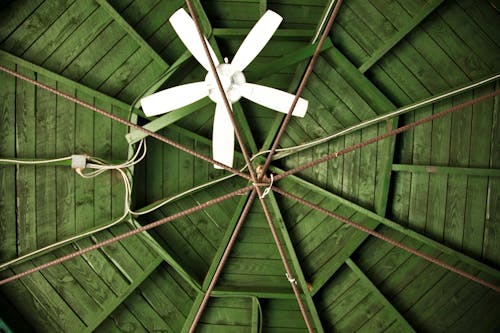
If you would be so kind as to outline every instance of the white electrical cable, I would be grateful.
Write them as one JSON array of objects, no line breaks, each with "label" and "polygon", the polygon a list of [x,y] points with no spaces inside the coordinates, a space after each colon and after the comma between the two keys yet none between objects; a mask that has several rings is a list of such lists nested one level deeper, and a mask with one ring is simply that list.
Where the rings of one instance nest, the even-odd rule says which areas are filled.
[{"label": "white electrical cable", "polygon": [[5,158],[0,159],[0,163],[4,163],[21,164],[29,165],[44,164],[58,162],[62,161],[71,160],[73,156],[69,156],[65,157],[52,159],[38,160],[30,160],[32,161],[13,159],[3,159]]},{"label": "white electrical cable", "polygon": [[[84,173],[82,169],[75,169],[75,172],[82,177],[87,179],[96,177],[98,175],[108,170],[117,170],[120,174],[124,183],[125,190],[124,213],[117,219],[110,223],[89,231],[63,240],[49,245],[26,254],[4,263],[0,265],[0,271],[22,260],[26,259],[43,252],[75,241],[102,231],[116,225],[126,219],[130,212],[131,187],[130,180],[123,169],[136,164],[144,158],[146,154],[146,146],[144,138],[140,143],[134,156],[129,160],[122,164],[112,166],[115,168],[108,168],[111,166],[102,164],[104,162],[94,157],[88,157],[88,160],[94,161],[96,164],[89,163],[87,166],[95,171]],[[69,158],[54,159],[45,161],[58,161],[71,159],[71,155]],[[143,153],[139,159],[137,157],[142,147],[143,149]],[[9,163],[14,160],[8,160]]]}]

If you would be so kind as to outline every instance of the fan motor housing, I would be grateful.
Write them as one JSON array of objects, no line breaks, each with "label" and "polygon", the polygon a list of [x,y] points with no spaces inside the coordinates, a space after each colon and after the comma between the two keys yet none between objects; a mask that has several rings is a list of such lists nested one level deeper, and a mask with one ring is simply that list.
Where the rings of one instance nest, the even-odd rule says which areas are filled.
[{"label": "fan motor housing", "polygon": [[[246,82],[244,74],[240,71],[236,70],[231,64],[224,63],[217,66],[217,71],[222,85],[227,97],[231,104],[237,102],[241,98],[240,87]],[[209,89],[209,98],[216,103],[222,102],[222,97],[217,86],[216,80],[213,74],[210,72],[205,76],[205,81]]]}]

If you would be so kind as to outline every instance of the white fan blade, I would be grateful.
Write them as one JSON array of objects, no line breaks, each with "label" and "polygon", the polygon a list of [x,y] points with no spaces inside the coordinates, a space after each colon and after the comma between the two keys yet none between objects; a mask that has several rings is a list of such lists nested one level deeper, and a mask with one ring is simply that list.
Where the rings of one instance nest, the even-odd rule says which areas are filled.
[{"label": "white fan blade", "polygon": [[[203,67],[208,71],[210,71],[209,59],[208,60],[201,41],[198,34],[194,21],[182,7],[172,15],[169,20],[174,29],[186,47]],[[215,66],[219,65],[219,62],[213,50],[205,37],[204,37]]]},{"label": "white fan blade", "polygon": [[[213,159],[226,165],[232,167],[233,163],[234,147],[234,129],[224,104],[222,103],[217,103],[216,105],[213,128],[212,145],[213,155]],[[222,169],[220,166],[214,165],[215,169]]]},{"label": "white fan blade", "polygon": [[209,88],[205,82],[196,82],[173,87],[148,96],[140,100],[142,108],[146,116],[153,116],[172,111],[195,102],[209,95]]},{"label": "white fan blade", "polygon": [[231,63],[237,70],[242,71],[248,66],[266,45],[273,35],[282,21],[282,17],[276,13],[268,9],[265,14],[261,18],[254,26],[247,36],[238,50]]},{"label": "white fan blade", "polygon": [[[295,97],[295,95],[276,89],[256,84],[249,83],[245,83],[240,90],[242,96],[254,102],[279,112],[288,113]],[[304,117],[308,107],[308,101],[302,98],[299,98],[292,114],[293,116]]]}]

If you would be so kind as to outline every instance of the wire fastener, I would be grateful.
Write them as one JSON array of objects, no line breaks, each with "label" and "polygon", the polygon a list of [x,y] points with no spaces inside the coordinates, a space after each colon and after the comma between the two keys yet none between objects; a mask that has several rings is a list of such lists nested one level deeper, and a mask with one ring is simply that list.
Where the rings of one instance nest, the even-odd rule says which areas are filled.
[{"label": "wire fastener", "polygon": [[271,172],[270,177],[271,177],[271,181],[268,187],[266,187],[262,194],[261,198],[265,198],[269,193],[270,192],[273,185],[274,177],[273,179],[273,175]]},{"label": "wire fastener", "polygon": [[297,284],[296,280],[295,278],[291,278],[288,274],[289,273],[284,274],[286,275],[286,277],[291,284],[294,283],[292,284]]}]

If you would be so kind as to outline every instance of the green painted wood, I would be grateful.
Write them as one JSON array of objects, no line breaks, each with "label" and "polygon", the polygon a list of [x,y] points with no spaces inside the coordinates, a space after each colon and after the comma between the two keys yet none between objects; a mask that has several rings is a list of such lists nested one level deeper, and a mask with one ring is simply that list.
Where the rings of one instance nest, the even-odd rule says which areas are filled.
[{"label": "green painted wood", "polygon": [[[82,321],[85,326],[90,324],[98,314],[101,309],[89,294],[87,291],[85,291],[70,271],[66,269],[64,265],[58,265],[42,270],[41,274],[56,291],[56,292],[61,298]],[[39,265],[45,262],[40,259],[33,260],[34,265]],[[45,258],[52,260],[56,259],[54,255],[49,255]]]},{"label": "green painted wood", "polygon": [[3,312],[2,317],[0,323],[0,327],[7,333],[11,333],[10,329],[14,327],[17,329],[15,330],[33,331],[34,329],[12,304],[13,303],[9,302],[5,295],[2,292],[0,299],[0,306]]},{"label": "green painted wood", "polygon": [[143,282],[162,262],[162,258],[155,258],[148,266],[145,270],[134,276],[134,278],[122,293],[119,294],[118,297],[108,304],[107,305],[103,312],[100,313],[91,324],[87,327],[86,331],[91,332],[95,329],[127,299]]},{"label": "green painted wood", "polygon": [[[0,168],[0,181],[2,185],[0,188],[0,210],[2,213],[0,216],[0,259],[2,262],[8,259],[13,258],[17,255],[16,236],[16,194],[12,190],[16,188],[16,167],[12,165],[10,166],[2,165]],[[14,157],[16,154],[16,135],[15,114],[11,111],[15,109],[16,83],[14,78],[9,76],[5,73],[0,73],[0,80],[2,83],[2,89],[0,93],[0,132],[3,133],[0,142],[0,156],[5,157]],[[12,66],[5,64],[12,69]]]},{"label": "green painted wood", "polygon": [[[59,294],[59,290],[53,286],[45,276],[42,272],[38,272],[26,277],[23,282],[29,292],[43,310],[38,315],[48,317],[43,320],[45,323],[44,327],[50,328],[55,325],[51,324],[47,325],[47,320],[55,320],[60,329],[65,330],[77,330],[81,331],[85,328],[85,324]],[[28,262],[18,266],[13,269],[14,273],[19,273],[35,266],[32,262]],[[26,300],[18,300],[22,302]]]},{"label": "green painted wood", "polygon": [[51,26],[44,30],[42,34],[22,55],[23,59],[29,60],[42,65],[50,56],[57,49],[74,33],[78,26],[87,20],[90,15],[94,12],[97,7],[97,5],[93,3],[88,3],[82,4],[74,1],[57,19]]},{"label": "green painted wood", "polygon": [[[489,274],[494,277],[500,277],[499,272],[494,268],[478,261],[462,253],[440,243],[432,240],[429,238],[404,227],[394,222],[380,216],[370,211],[352,203],[332,193],[320,188],[294,176],[288,176],[287,178],[299,186],[303,186],[309,189],[314,190],[334,200],[354,209],[359,212],[389,227],[390,228],[402,233],[431,247],[460,259],[460,260]],[[271,169],[278,174],[281,171],[275,167]]]},{"label": "green painted wood", "polygon": [[370,280],[356,264],[352,259],[347,259],[346,263],[350,269],[354,271],[357,275],[364,283],[370,287],[372,291],[372,295],[376,297],[379,302],[383,304],[384,308],[388,310],[391,314],[391,317],[394,317],[401,325],[405,327],[405,331],[410,332],[415,332],[415,331],[406,320],[393,306],[390,302]]},{"label": "green painted wood", "polygon": [[[35,177],[36,209],[35,211],[37,223],[36,222],[37,244],[39,248],[55,242],[57,238],[55,221],[56,219],[56,169],[52,166],[35,166]],[[50,158],[55,155],[56,141],[56,115],[54,111],[56,108],[56,96],[48,92],[37,89],[36,94],[36,112],[35,119],[36,123],[34,129],[36,137],[35,148],[35,156],[42,158]],[[43,77],[38,77],[39,81],[53,86],[56,82],[48,81]]]},{"label": "green painted wood", "polygon": [[16,64],[24,68],[29,69],[38,73],[50,79],[57,81],[58,83],[79,91],[86,94],[94,96],[99,99],[110,103],[118,106],[124,109],[128,109],[131,107],[125,103],[114,98],[108,96],[86,86],[78,83],[74,81],[49,70],[18,57],[5,51],[0,50],[0,58],[4,61]]},{"label": "green painted wood", "polygon": [[[165,261],[175,269],[177,273],[181,275],[190,285],[193,289],[201,289],[198,283],[182,266],[167,250],[158,243],[156,239],[146,232],[143,232],[139,234],[142,239],[147,243],[149,247],[159,255]],[[135,220],[132,222],[135,227],[137,227],[141,225]]]},{"label": "green painted wood", "polygon": [[[113,300],[116,297],[112,290],[106,284],[99,274],[92,269],[90,265],[86,262],[84,258],[78,257],[61,264],[71,275],[78,284],[80,284],[81,288],[88,293],[91,298],[98,304],[95,307],[94,311],[98,312],[106,308],[107,304]],[[62,257],[63,255],[67,255],[73,252],[73,247],[69,246],[66,246],[53,252],[55,257]],[[66,282],[64,279],[60,282]]]},{"label": "green painted wood", "polygon": [[251,300],[251,333],[255,333],[259,332],[260,329],[261,331],[261,319],[262,321],[261,314],[262,312],[260,303],[258,298],[256,297],[252,297]]},{"label": "green painted wood", "polygon": [[[162,325],[166,325],[170,331],[180,330],[180,325],[184,319],[183,315],[175,305],[175,296],[171,295],[172,300],[168,296],[161,292],[163,286],[153,283],[151,278],[146,280],[139,288],[140,294],[136,293],[139,298],[141,296],[145,299],[140,301],[142,302],[146,301],[149,305],[142,305],[144,307],[151,307],[162,319],[163,323],[159,325],[155,323],[159,321],[157,318],[153,324],[154,328]],[[130,299],[126,303],[130,303],[135,301]]]},{"label": "green painted wood", "polygon": [[148,53],[151,58],[153,58],[156,63],[165,70],[170,66],[159,56],[157,52],[152,49],[151,47],[137,32],[113,7],[108,1],[104,0],[97,0],[97,2],[115,21],[119,23],[122,28],[133,38],[140,47]]},{"label": "green painted wood", "polygon": [[416,15],[412,17],[412,18],[403,29],[398,30],[390,39],[384,42],[375,52],[371,54],[369,58],[365,60],[363,64],[359,68],[359,72],[364,73],[367,71],[380,59],[405,37],[406,35],[418,25],[444,1],[442,0],[429,1]]},{"label": "green painted wood", "polygon": [[42,66],[55,72],[60,73],[75,60],[76,57],[81,53],[83,48],[87,47],[112,21],[108,14],[103,10],[96,9],[76,29],[44,62]]},{"label": "green painted wood", "polygon": [[286,249],[294,271],[295,271],[295,277],[298,285],[302,291],[308,308],[309,314],[312,318],[310,318],[319,332],[324,331],[314,303],[308,289],[308,285],[301,267],[300,262],[295,251],[292,241],[288,232],[282,216],[281,211],[276,200],[273,193],[269,193],[269,197],[271,206],[276,216],[273,220],[273,222],[281,234]]},{"label": "green painted wood", "polygon": [[500,170],[496,169],[480,168],[458,167],[452,167],[429,165],[418,165],[398,164],[394,164],[392,168],[393,171],[415,173],[421,173],[455,175],[479,176],[482,177],[500,177]]},{"label": "green painted wood", "polygon": [[142,325],[149,332],[157,330],[162,331],[166,331],[170,329],[166,322],[160,316],[151,306],[143,296],[142,293],[135,291],[125,300],[124,304],[131,313]]},{"label": "green painted wood", "polygon": [[[17,254],[23,254],[34,250],[38,247],[36,236],[36,192],[34,191],[35,179],[35,169],[31,167],[18,167],[16,174],[16,193],[17,201],[16,208],[18,212],[16,224],[17,226]],[[16,124],[15,128],[16,134],[16,156],[23,157],[30,157],[35,156],[36,133],[33,130],[35,126],[36,102],[36,90],[34,86],[22,81],[17,81],[16,90]],[[35,79],[33,72],[23,70],[21,73]]]},{"label": "green painted wood", "polygon": [[245,206],[249,196],[247,195],[241,197],[238,203],[235,207],[234,212],[228,224],[227,225],[226,230],[221,240],[208,270],[207,274],[204,279],[202,289],[206,291],[213,278],[218,266],[219,266],[224,252],[228,245],[230,239],[233,234],[234,230],[239,219],[242,211]]},{"label": "green painted wood", "polygon": [[[313,34],[313,30],[307,29],[277,29],[273,36],[273,39],[280,40],[278,39],[293,40],[297,39],[300,40],[307,40],[311,38]],[[213,28],[213,35],[218,38],[233,39],[238,39],[246,37],[250,31],[250,29],[242,28]]]},{"label": "green painted wood", "polygon": [[0,29],[0,41],[2,42],[28,17],[39,7],[43,0],[38,1],[33,1],[28,3],[24,3],[21,5],[18,3],[11,2],[5,5],[4,10],[0,11],[0,20],[5,23],[2,25],[2,29]]},{"label": "green painted wood", "polygon": [[[2,288],[2,296],[5,295],[11,301],[24,318],[27,318],[26,324],[37,327],[44,327],[48,330],[55,331],[62,331],[64,328],[64,322],[60,323],[50,310],[50,306],[45,305],[45,296],[43,290],[39,296],[34,295],[28,287],[33,284],[37,277],[32,276],[27,278],[28,281],[23,281],[19,280],[5,285]],[[2,272],[2,277],[9,276]],[[16,302],[16,300],[24,300],[20,303]]]},{"label": "green painted wood", "polygon": [[[9,34],[8,38],[3,41],[2,45],[2,49],[19,55],[23,54],[31,44],[41,36],[45,30],[49,28],[65,11],[69,7],[73,1],[71,0],[64,0],[66,1],[54,2],[43,2],[18,25],[15,30]],[[45,15],[50,12],[53,15]]]}]

